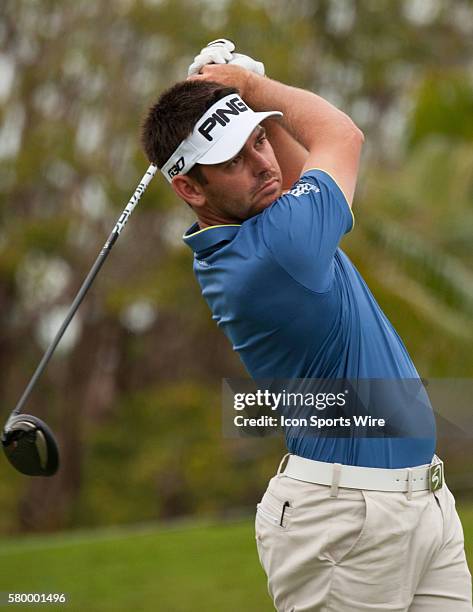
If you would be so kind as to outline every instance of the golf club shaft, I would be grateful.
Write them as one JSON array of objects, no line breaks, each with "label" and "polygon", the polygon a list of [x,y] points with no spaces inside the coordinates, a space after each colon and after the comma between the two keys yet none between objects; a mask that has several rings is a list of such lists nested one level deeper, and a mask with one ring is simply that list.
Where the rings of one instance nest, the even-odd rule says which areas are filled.
[{"label": "golf club shaft", "polygon": [[157,170],[156,166],[152,164],[149,167],[120,217],[78,292],[68,312],[64,321],[40,362],[29,383],[11,414],[10,418],[20,413],[37,381],[44,370],[62,337],[98,273],[110,251],[127,222],[127,221]]}]

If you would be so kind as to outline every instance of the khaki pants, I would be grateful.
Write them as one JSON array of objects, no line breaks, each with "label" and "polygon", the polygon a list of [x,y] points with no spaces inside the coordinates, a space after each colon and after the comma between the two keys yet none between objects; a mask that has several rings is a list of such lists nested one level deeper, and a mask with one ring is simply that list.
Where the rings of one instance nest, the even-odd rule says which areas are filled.
[{"label": "khaki pants", "polygon": [[330,487],[295,480],[281,473],[272,478],[257,510],[255,526],[258,555],[268,578],[268,590],[278,612],[379,612],[386,610],[393,612],[471,612],[471,577],[465,557],[463,532],[452,495],[446,485],[434,493],[427,491],[414,491],[410,501],[405,493],[340,488],[337,497],[330,497]]}]

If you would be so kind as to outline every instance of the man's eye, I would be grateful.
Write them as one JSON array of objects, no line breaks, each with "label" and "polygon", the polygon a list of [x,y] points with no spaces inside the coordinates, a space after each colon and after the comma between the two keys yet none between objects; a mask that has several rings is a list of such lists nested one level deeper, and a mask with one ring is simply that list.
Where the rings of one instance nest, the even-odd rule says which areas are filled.
[{"label": "man's eye", "polygon": [[240,156],[238,156],[234,158],[229,162],[230,167],[231,166],[235,166],[240,161],[241,157]]},{"label": "man's eye", "polygon": [[263,144],[266,140],[266,136],[260,136],[262,137],[258,138],[257,143],[258,145]]}]

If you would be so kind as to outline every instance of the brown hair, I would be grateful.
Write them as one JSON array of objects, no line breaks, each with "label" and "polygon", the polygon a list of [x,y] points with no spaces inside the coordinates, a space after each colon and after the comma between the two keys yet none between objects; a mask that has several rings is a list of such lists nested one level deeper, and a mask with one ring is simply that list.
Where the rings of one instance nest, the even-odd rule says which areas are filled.
[{"label": "brown hair", "polygon": [[[232,93],[238,93],[237,88],[227,87],[215,82],[190,80],[179,82],[164,92],[163,92],[155,104],[151,106],[142,126],[142,146],[150,162],[161,168],[184,139],[190,135],[198,119],[218,100]],[[187,173],[199,182],[206,182],[198,164]]]}]

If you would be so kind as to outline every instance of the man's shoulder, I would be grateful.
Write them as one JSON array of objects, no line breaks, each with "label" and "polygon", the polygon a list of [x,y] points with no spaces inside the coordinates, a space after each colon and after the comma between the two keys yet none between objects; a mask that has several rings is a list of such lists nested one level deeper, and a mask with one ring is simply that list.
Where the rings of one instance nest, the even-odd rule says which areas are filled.
[{"label": "man's shoulder", "polygon": [[321,199],[325,198],[329,195],[344,204],[343,208],[351,209],[346,197],[339,185],[332,175],[325,170],[318,168],[312,168],[305,171],[295,183],[288,189],[284,190],[280,197],[274,203],[287,201],[284,196],[307,199],[302,196],[308,196],[312,199],[319,194]]}]

